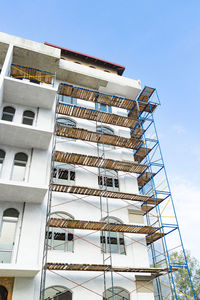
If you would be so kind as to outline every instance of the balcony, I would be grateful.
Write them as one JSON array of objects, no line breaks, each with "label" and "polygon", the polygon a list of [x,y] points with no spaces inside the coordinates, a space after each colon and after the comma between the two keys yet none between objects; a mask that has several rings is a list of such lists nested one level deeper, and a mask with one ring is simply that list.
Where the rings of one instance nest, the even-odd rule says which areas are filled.
[{"label": "balcony", "polygon": [[12,146],[27,148],[33,148],[45,150],[48,149],[52,136],[53,131],[43,130],[37,128],[32,126],[21,124],[17,124],[12,122],[0,120],[0,144],[4,144]]},{"label": "balcony", "polygon": [[1,276],[12,277],[35,277],[39,271],[40,270],[39,267],[35,266],[24,266],[20,264],[21,265],[15,264],[9,264],[3,263],[1,264],[0,265],[0,272]]},{"label": "balcony", "polygon": [[44,186],[35,185],[25,182],[18,182],[14,181],[4,180],[0,179],[0,191],[1,189],[0,197],[0,201],[22,202],[33,203],[41,203],[43,200],[46,194],[48,187],[43,185]]},{"label": "balcony", "polygon": [[55,101],[56,93],[56,88],[53,87],[54,83],[55,75],[47,72],[21,66],[15,65],[11,65],[10,77],[5,77],[4,82],[4,98],[7,102],[36,107],[39,107],[48,109],[52,109],[53,105]]}]

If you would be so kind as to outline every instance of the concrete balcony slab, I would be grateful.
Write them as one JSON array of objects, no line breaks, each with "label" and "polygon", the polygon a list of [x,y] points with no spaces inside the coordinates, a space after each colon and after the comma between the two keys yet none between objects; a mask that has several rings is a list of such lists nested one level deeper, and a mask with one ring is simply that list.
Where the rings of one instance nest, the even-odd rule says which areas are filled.
[{"label": "concrete balcony slab", "polygon": [[45,130],[45,131],[35,127],[27,125],[14,123],[12,122],[0,120],[0,144],[8,145],[13,146],[25,148],[32,148],[41,149],[43,150],[48,149],[52,136],[54,130],[50,131]]},{"label": "concrete balcony slab", "polygon": [[0,182],[0,191],[1,189],[0,197],[0,201],[6,201],[34,203],[41,203],[43,200],[46,194],[47,193],[48,187],[43,185],[44,186],[34,185],[29,183],[23,182],[9,181],[5,181],[1,179]]},{"label": "concrete balcony slab", "polygon": [[25,266],[16,264],[12,264],[2,263],[0,265],[0,272],[1,276],[12,277],[35,277],[40,270],[39,267],[35,266]]},{"label": "concrete balcony slab", "polygon": [[21,80],[9,77],[5,77],[4,82],[4,100],[7,102],[19,104],[28,106],[45,108],[48,109],[52,109],[55,99],[57,90],[53,87],[50,85],[44,84],[40,84],[32,83],[27,80]]}]

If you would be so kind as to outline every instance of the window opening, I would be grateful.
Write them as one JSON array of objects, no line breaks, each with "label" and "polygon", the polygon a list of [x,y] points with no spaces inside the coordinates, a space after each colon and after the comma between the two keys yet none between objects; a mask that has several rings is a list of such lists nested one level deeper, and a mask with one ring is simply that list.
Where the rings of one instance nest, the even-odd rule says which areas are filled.
[{"label": "window opening", "polygon": [[8,291],[5,287],[0,285],[0,300],[7,300],[8,292]]},{"label": "window opening", "polygon": [[64,184],[74,184],[75,182],[75,166],[70,164],[59,162],[54,162],[54,166],[53,175],[54,182]]},{"label": "window opening", "polygon": [[15,239],[16,230],[18,221],[19,213],[16,209],[12,208],[11,208],[4,210],[3,216],[1,229],[0,234],[0,263],[9,263],[11,262],[14,245]]},{"label": "window opening", "polygon": [[26,167],[28,158],[27,154],[23,153],[19,152],[21,153],[17,153],[14,158],[14,162],[12,174],[11,179],[17,181],[24,181],[25,179]]},{"label": "window opening", "polygon": [[[124,234],[120,232],[113,232],[103,231],[100,237],[100,241],[104,252],[108,252],[120,254],[126,254],[125,251],[125,245],[124,238]],[[122,223],[118,220],[114,218],[111,217],[104,220],[107,221],[109,220],[110,225],[111,224],[120,224]]]},{"label": "window opening", "polygon": [[31,111],[27,110],[23,112],[23,119],[22,123],[28,125],[33,125],[33,122],[35,117],[35,113]]},{"label": "window opening", "polygon": [[[130,296],[128,292],[124,289],[120,287],[112,287],[114,288],[110,288],[105,291],[103,295],[103,300],[112,300],[114,296],[114,299],[117,300],[130,300]],[[114,291],[114,295],[113,294]]]},{"label": "window opening", "polygon": [[4,120],[12,122],[13,120],[13,119],[15,112],[15,108],[14,108],[10,106],[7,106],[3,108],[2,120]]},{"label": "window opening", "polygon": [[112,170],[107,170],[101,169],[100,171],[100,175],[98,177],[98,183],[101,188],[107,188],[109,190],[119,190],[119,184],[118,173],[116,171]]},{"label": "window opening", "polygon": [[77,103],[77,98],[74,98],[69,96],[58,94],[58,101],[61,102],[65,103],[70,104],[76,105]]},{"label": "window opening", "polygon": [[112,113],[112,107],[109,105],[101,103],[96,102],[95,105],[95,109],[103,112]]},{"label": "window opening", "polygon": [[[65,229],[59,228],[51,227],[49,228],[48,237],[48,244],[49,250],[60,250],[69,252],[73,252],[74,248],[74,230],[72,229]],[[62,219],[74,219],[66,213],[61,212],[57,212],[50,215],[51,218]]]},{"label": "window opening", "polygon": [[4,160],[5,158],[5,151],[0,149],[0,175],[2,170]]}]

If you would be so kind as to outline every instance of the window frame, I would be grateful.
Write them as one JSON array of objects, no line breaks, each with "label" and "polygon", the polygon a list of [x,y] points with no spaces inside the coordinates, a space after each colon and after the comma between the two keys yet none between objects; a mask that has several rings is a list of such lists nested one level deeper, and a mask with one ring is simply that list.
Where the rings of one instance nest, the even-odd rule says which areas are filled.
[{"label": "window frame", "polygon": [[[49,227],[48,234],[48,245],[49,251],[58,251],[74,253],[74,229],[69,229],[66,231],[63,227],[63,229],[55,227]],[[65,239],[64,240],[60,239],[56,239],[62,243],[60,245],[64,244],[63,247],[65,249],[56,249],[55,250],[56,246],[54,246],[55,236],[56,233],[60,233],[61,232],[65,235]],[[51,217],[52,216],[58,219],[62,219],[62,216],[58,216],[59,214],[64,215],[65,219],[73,220],[74,218],[74,217],[67,213],[62,211],[55,211],[57,212],[52,212],[50,215],[50,219]],[[68,239],[70,233],[72,235],[72,239],[70,240]],[[60,229],[61,231],[59,232],[58,230]],[[50,231],[51,233],[51,238],[50,235]],[[71,242],[71,244],[67,243],[70,242]],[[71,249],[71,250],[68,249],[72,248]],[[59,246],[58,244],[57,247]],[[54,215],[56,216],[53,216]]]},{"label": "window frame", "polygon": [[[15,247],[17,243],[16,244],[17,238],[18,226],[20,219],[20,213],[18,209],[12,207],[8,207],[10,208],[4,209],[2,216],[2,220],[0,226],[0,238],[1,238],[3,230],[3,225],[6,223],[14,223],[15,225],[14,233],[13,236],[12,249],[6,249],[8,250],[2,249],[0,247],[0,253],[10,253],[10,262],[5,262],[7,263],[11,263],[13,262],[16,250],[16,247]],[[13,217],[9,216],[4,216],[4,213],[10,209],[14,209],[18,214],[18,216],[12,219],[8,219]]]},{"label": "window frame", "polygon": [[[100,237],[101,251],[101,252],[108,253],[124,255],[126,255],[126,247],[125,242],[124,233],[120,232],[110,232],[109,234],[109,231],[101,231]],[[123,224],[120,220],[116,218],[111,216],[109,219],[109,224]],[[117,251],[113,249],[113,252],[112,249],[112,245],[116,245],[117,247]],[[112,239],[116,239],[117,242],[116,243],[112,243]],[[107,221],[108,219],[108,218],[105,218],[101,221]],[[123,245],[123,251],[122,249],[121,245],[122,247]],[[121,240],[123,240],[122,244],[121,241]],[[111,243],[109,242],[110,240],[111,242]],[[113,221],[115,222],[112,222]],[[112,236],[113,235],[115,236]]]},{"label": "window frame", "polygon": [[[15,153],[12,166],[10,178],[11,181],[24,182],[26,182],[27,174],[27,169],[29,168],[27,168],[29,160],[29,155],[25,152],[19,152]],[[27,157],[26,163],[24,167],[24,171],[23,180],[19,180],[13,179],[13,175],[14,169],[16,165],[15,163],[16,159],[15,158],[17,154],[25,154]],[[20,162],[19,160],[18,162]],[[22,160],[21,162],[23,162]]]},{"label": "window frame", "polygon": [[[4,121],[9,122],[13,122],[14,120],[15,115],[16,111],[16,108],[12,106],[8,105],[7,105],[3,107],[2,111],[1,120]],[[12,116],[12,120],[7,120],[3,119],[4,115],[5,114],[9,116]],[[12,108],[14,112],[12,113],[8,112],[4,112],[4,110],[7,108]]]},{"label": "window frame", "polygon": [[[77,98],[73,97],[60,94],[58,94],[58,102],[61,103],[73,105],[77,105]],[[64,101],[64,99],[66,96],[66,99],[70,99],[70,101]]]},{"label": "window frame", "polygon": [[[112,113],[112,106],[107,104],[104,104],[100,102],[95,102],[95,109],[102,112],[107,113]],[[106,108],[105,110],[101,109],[101,105],[102,106]]]},{"label": "window frame", "polygon": [[[34,126],[35,121],[35,117],[36,115],[34,111],[27,109],[23,111],[22,118],[22,124],[25,125],[30,126]],[[32,120],[32,124],[28,124],[24,123],[24,118],[30,120]],[[33,117],[25,116],[23,115],[27,112],[31,112],[33,115]]]},{"label": "window frame", "polygon": [[4,155],[3,160],[0,156],[0,178],[2,174],[2,173],[5,160],[6,155],[6,151],[1,148],[0,151],[1,153],[1,151],[4,152]]},{"label": "window frame", "polygon": [[[71,164],[64,163],[62,162],[58,162],[54,161],[53,172],[53,181],[57,182],[55,183],[65,184],[74,185],[76,181],[76,172],[75,165]],[[59,172],[61,172],[62,171],[66,171],[68,172],[67,179],[59,178]],[[54,175],[54,171],[56,175],[55,177]],[[71,179],[71,177],[73,178],[74,176],[74,179]],[[57,168],[56,166],[57,164]],[[69,169],[70,168],[72,169]]]},{"label": "window frame", "polygon": [[[104,188],[108,190],[119,191],[120,189],[118,173],[117,171],[106,169],[102,169],[101,168],[100,173],[98,176],[98,184],[100,188]],[[112,186],[109,186],[104,183],[108,182],[106,181],[112,179]]]}]

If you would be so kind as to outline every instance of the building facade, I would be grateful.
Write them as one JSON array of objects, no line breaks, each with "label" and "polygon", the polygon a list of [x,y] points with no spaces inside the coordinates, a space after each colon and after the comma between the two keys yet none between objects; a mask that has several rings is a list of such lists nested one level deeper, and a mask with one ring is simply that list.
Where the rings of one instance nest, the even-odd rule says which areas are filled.
[{"label": "building facade", "polygon": [[[0,300],[19,300],[24,299],[37,300],[41,299],[72,300],[87,299],[144,300],[163,299],[168,295],[177,296],[170,276],[173,268],[167,254],[164,226],[160,217],[159,205],[166,199],[168,194],[155,191],[154,167],[160,167],[150,164],[150,142],[155,144],[155,137],[149,142],[144,140],[148,127],[144,127],[145,119],[140,117],[144,114],[148,115],[147,123],[158,103],[148,100],[156,90],[149,88],[141,89],[141,81],[123,77],[124,67],[119,65],[63,48],[48,43],[42,44],[1,33],[0,40],[0,192]],[[163,287],[160,279],[160,275],[164,282]]]}]

